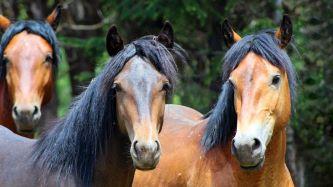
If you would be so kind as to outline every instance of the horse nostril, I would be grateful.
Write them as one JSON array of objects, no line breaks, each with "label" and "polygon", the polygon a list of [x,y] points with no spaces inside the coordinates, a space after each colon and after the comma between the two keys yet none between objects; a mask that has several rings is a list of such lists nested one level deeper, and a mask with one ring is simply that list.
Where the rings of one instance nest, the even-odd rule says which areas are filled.
[{"label": "horse nostril", "polygon": [[259,139],[255,138],[254,137],[254,142],[252,146],[252,149],[253,151],[260,148],[261,147],[261,143]]},{"label": "horse nostril", "polygon": [[235,141],[233,138],[232,142],[232,146],[231,148],[232,150],[231,149],[232,153],[233,154],[235,155],[237,152],[237,150],[235,145]]},{"label": "horse nostril", "polygon": [[34,106],[34,110],[32,114],[32,116],[34,116],[38,114],[38,107],[36,106]]},{"label": "horse nostril", "polygon": [[155,141],[156,145],[156,152],[160,151],[160,144],[157,140]]},{"label": "horse nostril", "polygon": [[19,115],[17,109],[16,105],[15,107],[14,105],[13,109],[15,116],[18,116]]},{"label": "horse nostril", "polygon": [[138,151],[137,146],[138,142],[136,139],[133,144],[134,152],[136,156],[138,155]]}]

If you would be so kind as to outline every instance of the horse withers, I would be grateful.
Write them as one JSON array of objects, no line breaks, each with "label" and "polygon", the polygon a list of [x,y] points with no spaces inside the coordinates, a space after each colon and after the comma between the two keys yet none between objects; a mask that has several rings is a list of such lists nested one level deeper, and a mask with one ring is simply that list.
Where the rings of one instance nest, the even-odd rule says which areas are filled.
[{"label": "horse withers", "polygon": [[4,16],[0,16],[0,27],[4,32],[1,39],[0,46],[0,123],[14,132],[31,138],[37,125],[41,116],[41,107],[50,101],[53,91],[56,69],[58,62],[58,49],[57,40],[54,31],[58,25],[61,13],[61,6],[59,5],[53,11],[44,21],[36,21],[32,20],[12,22]]},{"label": "horse withers", "polygon": [[[290,59],[284,49],[290,41],[292,36],[292,25],[289,17],[285,15],[278,30],[267,30],[241,38],[232,28],[228,21],[224,22],[222,29],[226,45],[232,47],[225,53],[222,77],[222,90],[215,106],[211,112],[193,124],[198,115],[185,115],[179,116],[178,121],[170,112],[165,113],[165,124],[160,136],[160,141],[164,151],[159,164],[155,170],[146,172],[136,171],[133,186],[271,186],[293,186],[293,182],[285,163],[286,141],[286,128],[292,112],[296,94],[296,76]],[[193,111],[185,108],[173,107],[186,113],[193,113]],[[183,124],[187,119],[189,125]]]}]

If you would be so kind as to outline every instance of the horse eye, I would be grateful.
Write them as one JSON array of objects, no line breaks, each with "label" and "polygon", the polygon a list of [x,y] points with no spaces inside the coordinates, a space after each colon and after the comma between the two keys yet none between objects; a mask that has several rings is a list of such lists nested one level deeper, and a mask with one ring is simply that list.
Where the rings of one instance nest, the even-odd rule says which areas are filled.
[{"label": "horse eye", "polygon": [[50,63],[54,62],[53,61],[53,59],[52,55],[47,55],[45,59],[45,62]]},{"label": "horse eye", "polygon": [[169,82],[167,82],[163,84],[162,91],[169,91],[171,88],[171,86]]},{"label": "horse eye", "polygon": [[113,83],[112,88],[113,90],[117,92],[121,91],[121,88],[119,84],[117,83]]},{"label": "horse eye", "polygon": [[280,75],[275,75],[272,80],[272,85],[276,85],[279,84],[280,80]]},{"label": "horse eye", "polygon": [[2,60],[4,64],[8,64],[9,62],[8,58],[5,57],[4,56]]}]

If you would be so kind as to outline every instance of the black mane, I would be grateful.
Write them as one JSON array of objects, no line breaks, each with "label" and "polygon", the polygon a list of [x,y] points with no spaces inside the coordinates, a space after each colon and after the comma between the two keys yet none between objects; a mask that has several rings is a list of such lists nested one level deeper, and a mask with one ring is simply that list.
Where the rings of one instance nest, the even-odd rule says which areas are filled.
[{"label": "black mane", "polygon": [[287,73],[291,97],[292,110],[294,113],[294,106],[296,98],[296,74],[290,59],[286,52],[279,47],[279,41],[274,37],[275,32],[271,30],[267,30],[256,34],[246,36],[232,46],[225,55],[224,60],[222,77],[223,87],[217,103],[210,113],[205,116],[207,118],[209,117],[207,126],[201,142],[205,152],[218,145],[225,145],[230,137],[235,132],[237,125],[237,116],[234,107],[234,92],[232,84],[228,79],[231,73],[240,63],[245,56],[250,52],[252,52],[262,57],[268,61],[273,65],[283,70]]},{"label": "black mane", "polygon": [[26,31],[40,36],[46,40],[52,47],[53,51],[53,62],[54,70],[56,70],[56,68],[59,62],[59,49],[56,36],[54,31],[50,25],[45,21],[26,20],[28,21],[18,21],[10,25],[10,26],[1,37],[0,48],[0,80],[4,80],[6,73],[6,68],[5,63],[3,60],[4,51],[6,47],[13,37],[17,34],[21,33],[22,31]]},{"label": "black mane", "polygon": [[177,68],[174,59],[169,50],[160,43],[151,38],[141,38],[125,46],[125,48],[112,58],[99,75],[94,79],[83,93],[73,103],[69,112],[66,117],[56,124],[54,128],[44,134],[34,147],[33,156],[34,162],[42,171],[48,175],[57,174],[59,178],[73,177],[80,186],[90,186],[92,182],[94,168],[98,157],[104,153],[106,146],[109,142],[117,123],[115,101],[115,92],[112,88],[114,79],[128,61],[136,55],[148,61],[154,65],[156,69],[167,77],[172,85],[176,83]]}]

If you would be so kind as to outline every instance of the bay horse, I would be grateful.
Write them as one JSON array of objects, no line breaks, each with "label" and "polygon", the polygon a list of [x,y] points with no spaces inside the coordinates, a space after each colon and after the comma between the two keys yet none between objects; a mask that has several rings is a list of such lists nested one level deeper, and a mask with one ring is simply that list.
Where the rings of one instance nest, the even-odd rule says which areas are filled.
[{"label": "bay horse", "polygon": [[54,31],[57,27],[61,16],[61,7],[59,4],[46,19],[45,21],[37,21],[33,20],[12,22],[4,16],[0,15],[0,29],[5,31],[1,38],[0,47],[0,124],[2,124],[14,132],[28,137],[32,137],[36,126],[41,116],[41,107],[48,103],[52,97],[55,78],[56,69],[59,61],[58,56],[59,53],[57,41]]},{"label": "bay horse", "polygon": [[[169,107],[165,114],[165,121],[163,130],[160,134],[160,141],[164,151],[159,164],[155,170],[146,172],[136,171],[133,186],[275,186],[293,186],[293,182],[285,163],[286,141],[286,126],[292,113],[293,103],[295,99],[296,76],[291,61],[284,49],[292,38],[292,26],[290,18],[285,15],[278,30],[269,30],[246,36],[242,38],[234,31],[227,19],[223,24],[223,33],[225,41],[230,48],[225,55],[224,60],[222,78],[223,83],[221,93],[213,110],[204,117],[198,118],[201,114],[190,109],[181,109],[176,106]],[[174,110],[182,110],[182,113],[193,113],[190,115],[174,115]],[[187,124],[177,122],[188,120]]]},{"label": "bay horse", "polygon": [[72,103],[71,108],[67,115],[49,130],[43,133],[39,140],[28,139],[14,134],[4,127],[0,127],[0,182],[2,186],[131,186],[134,175],[135,168],[142,170],[154,169],[158,163],[161,151],[161,147],[158,138],[158,134],[162,128],[165,103],[168,96],[172,91],[176,82],[177,70],[175,59],[181,60],[186,53],[180,46],[173,42],[173,29],[167,21],[158,36],[146,36],[136,40],[125,46],[115,26],[111,27],[107,35],[107,50],[110,55],[114,56],[97,77],[93,79],[85,91]]}]

